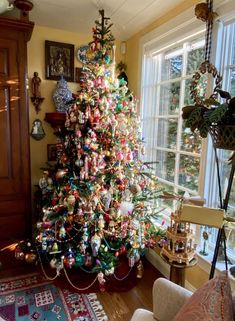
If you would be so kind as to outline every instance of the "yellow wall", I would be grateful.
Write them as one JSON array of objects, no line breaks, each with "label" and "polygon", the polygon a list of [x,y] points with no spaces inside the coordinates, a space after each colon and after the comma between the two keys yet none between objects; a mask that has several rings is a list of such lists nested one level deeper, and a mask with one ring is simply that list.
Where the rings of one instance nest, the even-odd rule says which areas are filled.
[{"label": "yellow wall", "polygon": [[[29,121],[30,133],[31,131],[33,121],[38,117],[42,122],[46,136],[42,140],[38,141],[31,137],[30,138],[31,160],[31,174],[32,188],[34,192],[34,186],[38,184],[38,181],[42,174],[42,170],[39,169],[46,166],[47,158],[47,144],[52,144],[56,143],[56,137],[53,133],[53,130],[50,125],[44,121],[45,113],[50,112],[54,112],[56,111],[52,96],[54,90],[57,82],[52,80],[45,80],[45,40],[74,44],[75,46],[75,53],[77,48],[81,45],[87,44],[88,42],[92,40],[92,34],[86,34],[76,33],[44,27],[35,26],[33,32],[32,36],[28,44],[28,67],[29,89],[29,98],[32,95],[31,88],[31,81],[34,72],[38,72],[39,76],[42,80],[41,85],[41,96],[45,98],[41,106],[41,111],[37,114],[33,105],[29,99]],[[69,89],[75,94],[79,89],[78,84],[69,82],[68,85]],[[117,47],[116,52],[116,61],[119,62],[121,58],[120,51],[120,41],[116,40]],[[75,67],[81,66],[80,62],[77,60],[75,55]]]},{"label": "yellow wall", "polygon": [[186,276],[185,274],[186,279],[193,287],[197,289],[207,282],[209,279],[209,274],[201,268],[200,267],[199,265],[194,266],[194,267],[186,269]]},{"label": "yellow wall", "polygon": [[160,26],[189,8],[194,6],[197,3],[202,2],[198,0],[186,0],[181,4],[176,7],[172,10],[167,13],[136,34],[127,41],[127,51],[126,56],[127,72],[129,84],[130,89],[139,97],[139,85],[140,79],[138,78],[140,73],[139,58],[140,60],[139,46],[139,42],[142,37],[149,32]]}]

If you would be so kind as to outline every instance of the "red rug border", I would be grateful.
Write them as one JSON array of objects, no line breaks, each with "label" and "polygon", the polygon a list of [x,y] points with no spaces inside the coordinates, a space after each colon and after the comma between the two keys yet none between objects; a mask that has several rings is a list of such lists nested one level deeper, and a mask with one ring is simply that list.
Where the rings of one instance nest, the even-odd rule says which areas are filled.
[{"label": "red rug border", "polygon": [[[0,296],[3,295],[5,295],[20,291],[22,290],[22,291],[26,290],[30,288],[33,288],[53,283],[52,281],[45,279],[44,281],[42,277],[42,282],[39,281],[38,283],[34,284],[32,284],[9,290],[3,291],[1,289],[1,284],[4,283],[12,281],[14,281],[22,279],[30,278],[35,276],[40,278],[42,276],[38,273],[32,273],[30,274],[25,274],[17,276],[0,279]],[[37,280],[38,282],[38,279]]]}]

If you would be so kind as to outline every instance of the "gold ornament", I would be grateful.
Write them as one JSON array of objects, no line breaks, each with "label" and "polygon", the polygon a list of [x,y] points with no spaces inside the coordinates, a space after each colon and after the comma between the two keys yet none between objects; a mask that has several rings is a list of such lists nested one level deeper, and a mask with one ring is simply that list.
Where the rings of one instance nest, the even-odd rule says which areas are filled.
[{"label": "gold ornament", "polygon": [[26,262],[32,264],[30,263],[35,263],[37,259],[37,254],[33,252],[29,252],[31,253],[27,253],[25,256],[25,260]]},{"label": "gold ornament", "polygon": [[136,276],[136,277],[141,279],[143,277],[144,269],[143,264],[141,260],[140,259],[137,265]]}]

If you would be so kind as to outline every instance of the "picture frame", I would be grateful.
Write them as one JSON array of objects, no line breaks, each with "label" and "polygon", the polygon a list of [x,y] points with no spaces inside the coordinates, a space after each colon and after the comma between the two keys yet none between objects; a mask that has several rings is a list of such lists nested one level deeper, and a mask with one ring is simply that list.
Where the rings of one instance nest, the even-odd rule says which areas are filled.
[{"label": "picture frame", "polygon": [[48,161],[56,161],[57,159],[57,145],[55,144],[47,144],[47,157]]},{"label": "picture frame", "polygon": [[74,82],[74,45],[72,44],[57,42],[46,40],[45,43],[45,78],[52,80],[60,80],[62,75],[66,81],[70,82]]}]

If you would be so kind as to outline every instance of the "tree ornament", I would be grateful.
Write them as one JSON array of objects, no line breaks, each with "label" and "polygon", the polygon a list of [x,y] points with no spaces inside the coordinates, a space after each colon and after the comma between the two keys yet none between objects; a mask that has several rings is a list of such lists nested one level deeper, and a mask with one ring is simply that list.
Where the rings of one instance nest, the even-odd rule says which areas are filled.
[{"label": "tree ornament", "polygon": [[135,258],[132,254],[130,257],[129,255],[128,262],[129,267],[133,267],[135,263]]},{"label": "tree ornament", "polygon": [[54,269],[56,268],[56,265],[58,262],[56,258],[52,258],[50,262],[50,266]]},{"label": "tree ornament", "polygon": [[75,256],[75,261],[76,265],[81,266],[84,264],[84,256],[79,253],[78,252]]},{"label": "tree ornament", "polygon": [[130,215],[131,215],[134,209],[134,204],[130,202],[124,201],[122,203],[121,201],[120,207],[120,211],[121,215],[125,216]]},{"label": "tree ornament", "polygon": [[46,234],[43,234],[42,239],[42,241],[41,246],[43,251],[46,251],[47,249],[47,238]]},{"label": "tree ornament", "polygon": [[120,248],[119,253],[122,255],[126,254],[127,251],[125,246],[123,244]]},{"label": "tree ornament", "polygon": [[137,270],[136,277],[141,279],[142,278],[144,273],[144,269],[143,264],[141,260],[139,260],[136,267]]},{"label": "tree ornament", "polygon": [[92,264],[92,258],[90,254],[86,254],[84,264],[86,267],[90,267]]},{"label": "tree ornament", "polygon": [[99,248],[100,248],[101,242],[101,238],[96,234],[91,238],[91,242],[92,254],[94,257],[97,257]]},{"label": "tree ornament", "polygon": [[72,267],[75,263],[75,258],[71,255],[69,255],[65,257],[64,260],[64,265],[69,268],[73,268]]},{"label": "tree ornament", "polygon": [[69,268],[71,268],[75,263],[75,259],[72,251],[71,248],[69,248],[66,256],[64,259],[64,261],[63,261],[65,266]]},{"label": "tree ornament", "polygon": [[62,226],[61,227],[59,231],[59,237],[62,238],[66,237],[66,231],[64,225]]},{"label": "tree ornament", "polygon": [[59,248],[58,250],[58,246],[57,242],[54,242],[51,249],[51,252],[58,252]]},{"label": "tree ornament", "polygon": [[68,213],[73,213],[74,209],[75,202],[76,200],[75,196],[71,194],[67,199]]},{"label": "tree ornament", "polygon": [[106,291],[105,290],[105,285],[106,279],[105,281],[104,274],[101,272],[99,272],[98,274],[98,278],[100,290],[102,292]]},{"label": "tree ornament", "polygon": [[25,261],[30,264],[35,263],[36,263],[37,259],[37,254],[35,252],[31,252],[26,254],[25,255]]},{"label": "tree ornament", "polygon": [[56,179],[58,180],[62,178],[66,175],[68,170],[66,169],[58,169],[57,173],[56,174]]}]

